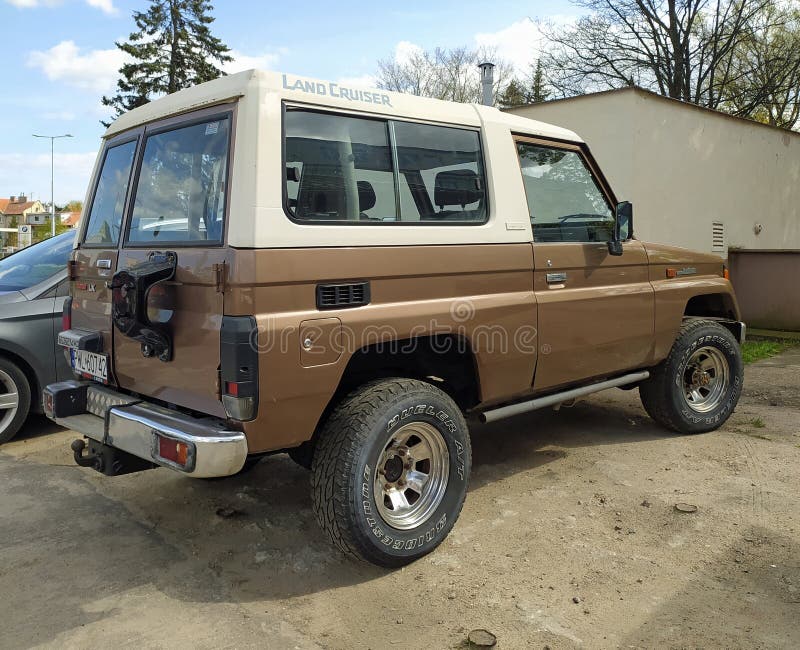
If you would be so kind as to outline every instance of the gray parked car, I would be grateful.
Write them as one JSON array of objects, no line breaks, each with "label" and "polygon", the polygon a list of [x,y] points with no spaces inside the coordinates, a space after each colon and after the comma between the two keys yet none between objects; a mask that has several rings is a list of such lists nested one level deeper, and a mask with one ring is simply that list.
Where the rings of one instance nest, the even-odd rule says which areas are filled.
[{"label": "gray parked car", "polygon": [[24,249],[0,260],[0,444],[8,441],[17,433],[31,411],[41,412],[41,389],[48,384],[73,377],[61,348],[56,345],[56,337],[61,328],[62,311],[65,298],[69,293],[66,265],[73,246],[74,232],[67,232]]}]

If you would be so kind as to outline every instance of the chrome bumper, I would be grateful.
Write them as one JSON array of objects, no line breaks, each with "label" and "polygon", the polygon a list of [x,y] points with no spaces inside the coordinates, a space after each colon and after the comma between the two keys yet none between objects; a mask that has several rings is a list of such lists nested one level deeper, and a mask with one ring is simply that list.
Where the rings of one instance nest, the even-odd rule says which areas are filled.
[{"label": "chrome bumper", "polygon": [[[146,460],[197,478],[229,476],[242,470],[248,451],[246,438],[242,432],[228,429],[223,421],[213,418],[196,418],[130,397],[101,386],[89,386],[87,393],[87,412],[65,417],[56,417],[48,413],[55,422],[99,442],[116,448]],[[186,468],[159,456],[159,436],[187,444],[190,450]]]}]

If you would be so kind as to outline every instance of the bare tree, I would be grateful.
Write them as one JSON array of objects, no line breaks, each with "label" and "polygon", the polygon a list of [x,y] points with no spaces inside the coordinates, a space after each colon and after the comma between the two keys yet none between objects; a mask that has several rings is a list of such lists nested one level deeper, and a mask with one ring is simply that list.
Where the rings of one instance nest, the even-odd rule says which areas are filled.
[{"label": "bare tree", "polygon": [[788,5],[776,4],[761,13],[757,18],[750,36],[743,41],[737,51],[731,67],[737,75],[723,91],[724,101],[721,108],[738,115],[744,115],[771,125],[786,128],[797,128],[800,123],[800,9]]},{"label": "bare tree", "polygon": [[494,89],[495,101],[508,85],[514,74],[511,65],[497,57],[495,51],[482,48],[457,47],[452,49],[414,50],[405,60],[385,59],[379,60],[377,78],[379,87],[388,90],[452,101],[478,103],[481,99],[481,83],[478,66],[482,61],[490,61],[495,64],[494,77]]},{"label": "bare tree", "polygon": [[[726,90],[746,72],[735,64],[739,47],[755,30],[756,20],[775,0],[576,0],[577,4],[591,12],[569,27],[546,26],[544,30],[551,46],[544,56],[545,69],[550,73],[549,83],[559,94],[566,96],[629,85],[640,85],[666,96],[717,109],[726,100]],[[758,100],[751,96],[749,105],[742,105],[739,110],[746,114],[754,109],[753,102]]]}]

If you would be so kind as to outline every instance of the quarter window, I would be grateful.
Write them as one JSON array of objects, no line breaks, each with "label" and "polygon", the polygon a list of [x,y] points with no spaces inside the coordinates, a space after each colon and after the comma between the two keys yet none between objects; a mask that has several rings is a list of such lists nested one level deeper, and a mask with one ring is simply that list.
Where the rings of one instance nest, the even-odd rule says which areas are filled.
[{"label": "quarter window", "polygon": [[348,222],[361,224],[483,222],[487,218],[479,134],[472,130],[411,123],[359,118],[288,108],[285,119],[286,207],[292,219],[308,222]]},{"label": "quarter window", "polygon": [[613,212],[581,156],[577,152],[521,142],[517,142],[517,146],[534,238],[537,242],[608,242],[613,234],[614,219]]},{"label": "quarter window", "polygon": [[304,221],[330,221],[379,222],[396,220],[396,199],[392,161],[387,124],[381,121],[331,115],[306,111],[289,111],[286,116],[286,164],[288,209],[296,219]]},{"label": "quarter window", "polygon": [[486,215],[484,184],[479,135],[477,131],[405,122],[393,122],[399,170],[413,203],[409,201],[405,193],[401,194],[404,219],[434,222],[484,222]]},{"label": "quarter window", "polygon": [[220,243],[222,239],[225,205],[230,120],[227,116],[149,136],[146,141],[130,222],[128,241],[137,244],[160,244],[164,242],[177,242]]},{"label": "quarter window", "polygon": [[136,145],[135,140],[109,148],[106,152],[91,208],[88,217],[84,240],[87,246],[116,246],[119,238],[122,219]]}]

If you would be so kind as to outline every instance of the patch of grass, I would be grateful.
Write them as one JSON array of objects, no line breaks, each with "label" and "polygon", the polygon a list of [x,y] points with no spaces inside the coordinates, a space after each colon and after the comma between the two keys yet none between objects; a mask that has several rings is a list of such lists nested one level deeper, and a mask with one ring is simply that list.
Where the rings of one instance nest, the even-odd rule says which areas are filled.
[{"label": "patch of grass", "polygon": [[800,345],[800,341],[794,340],[779,341],[769,340],[748,340],[742,346],[742,352],[744,363],[747,364],[774,356],[792,347]]},{"label": "patch of grass", "polygon": [[756,417],[750,420],[751,427],[752,426],[755,428],[760,429],[765,428],[765,424],[762,418],[758,417]]}]

